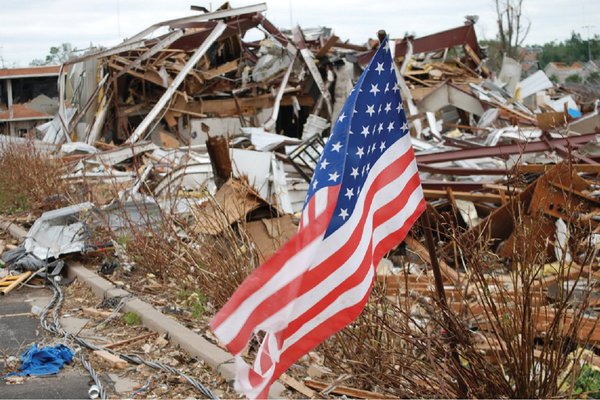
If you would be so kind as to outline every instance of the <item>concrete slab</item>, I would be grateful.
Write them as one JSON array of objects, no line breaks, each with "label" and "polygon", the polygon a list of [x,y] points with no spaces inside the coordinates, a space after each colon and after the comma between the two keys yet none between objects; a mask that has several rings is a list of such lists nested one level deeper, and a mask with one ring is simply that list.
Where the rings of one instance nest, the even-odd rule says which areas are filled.
[{"label": "concrete slab", "polygon": [[0,318],[0,348],[4,352],[11,355],[18,356],[34,343],[39,342],[44,336],[39,325],[39,319],[27,316],[4,316]]},{"label": "concrete slab", "polygon": [[[1,298],[0,305],[0,348],[5,354],[19,358],[22,353],[34,343],[39,343],[48,337],[39,324],[39,317],[30,313],[32,305],[44,308],[51,298],[51,291],[47,289],[34,289],[25,287],[16,290]],[[27,377],[23,384],[9,385],[4,379],[0,379],[0,399],[81,399],[88,398],[87,392],[90,385],[90,377],[80,368],[78,363],[74,362],[71,366],[67,366],[56,375],[45,377]],[[0,362],[0,377],[4,375],[4,365]]]},{"label": "concrete slab", "polygon": [[132,391],[136,388],[140,386],[140,383],[134,380],[128,378],[128,377],[110,373],[108,375],[110,379],[113,383],[115,391],[120,394],[128,393]]},{"label": "concrete slab", "polygon": [[89,376],[84,375],[78,370],[72,367],[65,367],[59,374],[45,377],[28,377],[23,384],[15,385],[8,385],[4,380],[0,380],[0,399],[88,399],[87,392],[91,382]]},{"label": "concrete slab", "polygon": [[89,323],[89,319],[73,317],[61,317],[59,321],[65,331],[74,335],[79,334],[85,327]]}]

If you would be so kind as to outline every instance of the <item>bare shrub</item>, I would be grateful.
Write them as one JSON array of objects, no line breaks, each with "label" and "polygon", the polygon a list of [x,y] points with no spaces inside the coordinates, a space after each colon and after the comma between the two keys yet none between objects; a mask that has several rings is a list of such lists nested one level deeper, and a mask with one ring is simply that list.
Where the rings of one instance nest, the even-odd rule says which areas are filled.
[{"label": "bare shrub", "polygon": [[67,204],[67,184],[60,178],[64,171],[62,164],[49,154],[37,149],[32,142],[17,143],[9,141],[0,146],[0,211],[5,213],[19,211],[41,209],[45,210],[58,208]]},{"label": "bare shrub", "polygon": [[[572,396],[582,363],[582,350],[588,346],[597,322],[595,314],[590,314],[590,298],[593,283],[589,279],[594,258],[589,239],[593,227],[582,220],[567,220],[570,236],[566,246],[573,260],[568,260],[566,248],[558,259],[548,252],[548,247],[553,249],[558,245],[553,233],[537,241],[541,232],[547,231],[549,217],[541,214],[525,215],[514,213],[510,257],[500,258],[486,234],[465,235],[462,231],[441,227],[455,244],[457,267],[464,272],[465,280],[462,287],[454,290],[447,310],[428,291],[413,290],[407,274],[398,296],[386,295],[386,288],[377,283],[363,313],[354,323],[318,347],[325,354],[326,365],[339,374],[351,374],[354,384],[359,387],[398,397],[488,397],[532,398]],[[567,215],[578,215],[565,209]]]},{"label": "bare shrub", "polygon": [[[178,215],[173,208],[160,207],[159,212],[152,213],[141,203],[138,208],[139,215],[143,216],[141,221],[130,218],[131,213],[124,210],[120,213],[125,223],[124,229],[119,232],[108,231],[113,241],[124,247],[128,259],[134,264],[136,269],[145,273],[151,273],[164,282],[175,282],[180,290],[201,291],[215,308],[223,306],[239,285],[260,262],[255,246],[245,232],[244,222],[229,224],[225,211],[216,199],[206,193],[206,203],[210,206],[211,212],[204,212],[205,207],[192,206],[192,212],[185,216]],[[166,203],[175,204],[175,198]],[[216,234],[206,234],[207,230]]]}]

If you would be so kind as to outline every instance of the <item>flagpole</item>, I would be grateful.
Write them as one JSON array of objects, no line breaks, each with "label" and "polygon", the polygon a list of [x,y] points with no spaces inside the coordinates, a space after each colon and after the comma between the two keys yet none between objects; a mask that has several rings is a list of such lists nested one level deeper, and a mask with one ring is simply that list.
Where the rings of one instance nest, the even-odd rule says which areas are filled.
[{"label": "flagpole", "polygon": [[[441,272],[433,237],[431,224],[429,215],[431,206],[427,202],[427,206],[422,215],[422,220],[426,242],[430,258],[438,300],[443,310],[444,318],[446,319],[448,328],[451,328],[451,321],[449,317],[450,310],[448,305]],[[461,367],[460,358],[457,349],[457,341],[452,328],[450,340],[450,344],[453,358],[456,364],[457,371]],[[468,394],[468,389],[461,375],[457,375],[458,395],[462,398],[467,398]]]}]

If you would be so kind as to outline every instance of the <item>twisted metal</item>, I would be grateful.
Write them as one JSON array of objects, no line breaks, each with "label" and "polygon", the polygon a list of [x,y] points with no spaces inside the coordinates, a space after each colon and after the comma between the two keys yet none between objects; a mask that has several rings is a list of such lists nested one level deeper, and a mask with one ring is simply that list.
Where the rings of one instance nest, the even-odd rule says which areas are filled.
[{"label": "twisted metal", "polygon": [[105,400],[108,398],[106,391],[95,371],[89,362],[84,356],[84,355],[80,353],[78,359],[82,365],[87,371],[91,377],[98,389],[99,397],[100,399]]},{"label": "twisted metal", "polygon": [[[44,329],[57,335],[61,336],[78,344],[83,347],[93,350],[103,350],[119,357],[124,360],[137,365],[142,364],[154,369],[177,375],[183,378],[199,392],[207,398],[216,400],[220,399],[211,390],[203,385],[192,377],[175,368],[157,361],[147,361],[136,355],[132,354],[123,354],[111,349],[99,347],[77,336],[65,331],[62,327],[59,321],[59,313],[64,301],[64,295],[59,285],[53,279],[48,278],[53,293],[53,297],[43,310],[40,316],[41,324]],[[92,366],[87,363],[89,368],[86,368],[94,380],[95,384],[100,388],[103,388],[96,374],[90,372]],[[53,308],[51,316],[52,320],[50,324],[47,320],[48,314],[51,308]],[[107,395],[103,389],[100,392],[102,400],[106,399],[101,394]]]}]

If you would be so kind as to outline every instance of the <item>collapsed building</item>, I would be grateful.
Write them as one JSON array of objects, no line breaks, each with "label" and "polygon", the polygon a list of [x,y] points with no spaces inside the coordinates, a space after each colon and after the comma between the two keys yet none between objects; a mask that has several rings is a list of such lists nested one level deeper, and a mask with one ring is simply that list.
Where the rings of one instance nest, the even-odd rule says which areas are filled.
[{"label": "collapsed building", "polygon": [[[56,112],[50,121],[37,127],[35,145],[61,159],[70,168],[63,178],[73,184],[92,182],[93,201],[41,218],[61,227],[84,209],[94,209],[95,220],[106,219],[113,230],[125,229],[118,203],[133,221],[176,202],[175,211],[184,215],[193,209],[208,214],[215,206],[205,205],[209,196],[221,203],[226,213],[225,226],[244,222],[263,260],[278,249],[279,239],[292,236],[313,173],[330,130],[354,84],[380,44],[377,38],[360,45],[343,41],[328,28],[279,30],[264,15],[264,3],[235,9],[226,4],[217,10],[154,24],[113,48],[96,51],[68,61],[57,71]],[[498,74],[485,67],[486,49],[479,47],[473,19],[467,19],[461,26],[419,38],[407,37],[393,41],[392,46],[399,86],[403,99],[424,192],[431,206],[440,260],[451,309],[463,308],[467,270],[447,226],[461,229],[460,239],[480,238],[487,249],[511,265],[518,242],[516,219],[541,223],[535,242],[549,247],[543,265],[564,259],[568,226],[588,225],[597,232],[600,116],[598,94],[555,85],[541,69],[521,80],[521,64],[506,57]],[[409,261],[421,272],[409,274],[410,288],[402,286],[394,272],[400,265],[391,255],[377,273],[392,294],[431,296],[431,275],[421,274],[429,260],[419,232],[412,232],[403,245],[421,258]],[[35,245],[49,240],[40,223],[32,227],[30,249],[35,254],[49,254]],[[74,253],[85,248],[84,237],[67,237],[61,246]],[[223,228],[199,227],[201,235],[219,235]],[[117,187],[117,195],[100,195],[104,186]],[[252,193],[236,194],[236,186],[246,186]],[[584,321],[587,327],[597,322],[594,316]],[[590,339],[596,343],[600,338],[592,329]],[[544,299],[543,306],[552,309],[552,300]],[[470,321],[476,327],[481,311]],[[241,204],[241,208],[229,207],[231,201]],[[536,324],[543,331],[546,320]]]}]

